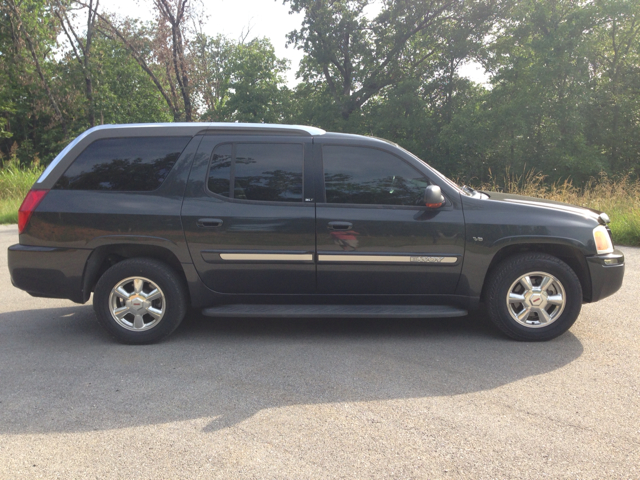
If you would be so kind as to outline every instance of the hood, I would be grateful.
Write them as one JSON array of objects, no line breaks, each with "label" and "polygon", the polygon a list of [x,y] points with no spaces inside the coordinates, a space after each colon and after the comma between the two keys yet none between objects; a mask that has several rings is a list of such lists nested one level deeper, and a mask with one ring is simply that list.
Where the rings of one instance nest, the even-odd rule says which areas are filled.
[{"label": "hood", "polygon": [[609,217],[603,212],[593,209],[582,207],[560,202],[532,197],[495,192],[486,192],[490,199],[496,201],[502,201],[534,207],[549,209],[571,213],[596,220],[599,223],[604,225],[609,223]]}]

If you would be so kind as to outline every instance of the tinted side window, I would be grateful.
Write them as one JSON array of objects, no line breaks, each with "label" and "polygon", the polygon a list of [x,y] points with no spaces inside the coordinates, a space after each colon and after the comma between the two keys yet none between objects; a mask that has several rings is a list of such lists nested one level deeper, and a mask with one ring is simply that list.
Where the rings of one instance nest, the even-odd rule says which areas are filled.
[{"label": "tinted side window", "polygon": [[323,146],[324,175],[325,179],[326,202],[333,203],[374,204],[399,205],[421,205],[424,197],[424,191],[429,182],[422,174],[396,156],[374,148],[342,146]]},{"label": "tinted side window", "polygon": [[211,163],[207,185],[211,192],[228,197],[245,200],[301,202],[303,194],[303,146],[299,144],[245,144],[240,143],[232,145],[228,144],[217,147],[214,151]]},{"label": "tinted side window", "polygon": [[88,146],[76,159],[57,182],[54,189],[122,191],[151,191],[157,189],[163,182],[175,164],[181,153],[192,137],[130,137],[97,140]]},{"label": "tinted side window", "polygon": [[232,158],[232,144],[225,144],[217,147],[214,152],[209,170],[208,189],[212,192],[223,196],[230,197],[230,185]]}]

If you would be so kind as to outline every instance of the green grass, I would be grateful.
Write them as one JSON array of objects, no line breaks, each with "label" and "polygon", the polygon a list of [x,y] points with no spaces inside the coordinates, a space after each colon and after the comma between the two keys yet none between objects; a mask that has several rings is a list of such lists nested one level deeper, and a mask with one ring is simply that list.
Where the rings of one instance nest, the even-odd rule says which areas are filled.
[{"label": "green grass", "polygon": [[17,223],[18,219],[18,210],[22,201],[31,187],[35,182],[42,172],[42,168],[37,166],[28,168],[22,168],[17,166],[16,162],[7,162],[3,168],[0,168],[0,224],[10,224]]},{"label": "green grass", "polygon": [[42,168],[37,166],[28,168],[22,168],[18,166],[13,162],[8,162],[4,167],[0,169],[0,199],[14,199],[18,198],[23,199],[26,194],[38,178],[42,172]]},{"label": "green grass", "polygon": [[637,208],[634,210],[625,205],[614,205],[607,212],[612,220],[610,225],[614,239],[614,243],[619,245],[640,246],[640,210]]},{"label": "green grass", "polygon": [[18,210],[23,199],[14,198],[16,199],[0,199],[0,224],[18,224]]}]

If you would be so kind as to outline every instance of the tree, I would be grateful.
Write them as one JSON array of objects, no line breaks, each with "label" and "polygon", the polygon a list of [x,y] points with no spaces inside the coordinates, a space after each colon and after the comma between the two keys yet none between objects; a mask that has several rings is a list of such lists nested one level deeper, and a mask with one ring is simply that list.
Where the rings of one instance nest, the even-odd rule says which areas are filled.
[{"label": "tree", "polygon": [[[184,108],[185,120],[190,123],[193,118],[192,104],[190,96],[189,71],[185,57],[185,42],[183,33],[185,21],[189,20],[192,10],[188,0],[153,0],[158,13],[158,21],[159,31],[162,32],[162,27],[168,24],[171,32],[171,55],[174,77],[178,85],[181,95]],[[167,73],[171,80],[171,73],[168,69]]]},{"label": "tree", "polygon": [[[92,61],[95,74],[95,88],[94,95],[96,119],[100,124],[125,123],[170,122],[173,118],[172,113],[150,78],[139,66],[121,42],[108,38],[97,32],[94,38]],[[74,66],[78,63],[68,62]]]},{"label": "tree", "polygon": [[457,170],[466,174],[465,168],[484,179],[489,169],[500,172],[508,168],[519,171],[526,168],[542,171],[553,180],[571,177],[583,182],[607,167],[606,159],[600,153],[601,148],[587,135],[588,107],[592,100],[592,74],[589,67],[590,39],[597,17],[597,7],[577,0],[560,0],[552,2],[540,2],[529,0],[516,3],[495,26],[495,39],[485,47],[484,66],[492,73],[491,90],[465,105],[461,113],[443,132],[442,138],[450,150],[452,156],[450,162],[463,166]]},{"label": "tree", "polygon": [[223,110],[229,97],[232,68],[231,66],[232,58],[235,54],[236,44],[222,35],[210,37],[200,31],[193,42],[192,47],[193,63],[194,68],[192,74],[194,91],[198,93],[194,97],[194,104],[202,113],[201,118],[211,121],[219,121],[224,120],[226,112]]},{"label": "tree", "polygon": [[71,47],[75,57],[81,66],[85,85],[85,92],[87,103],[87,116],[88,122],[91,127],[95,126],[95,108],[93,94],[93,84],[91,60],[92,47],[92,43],[95,31],[96,21],[98,16],[99,0],[88,0],[88,4],[81,3],[82,6],[86,6],[87,12],[86,29],[84,37],[79,36],[74,27],[75,14],[70,16],[70,12],[68,4],[63,4],[60,0],[56,0],[54,11],[67,38]]},{"label": "tree", "polygon": [[589,39],[588,57],[593,93],[593,101],[589,102],[587,111],[588,135],[596,144],[601,145],[606,152],[607,162],[612,173],[640,175],[640,124],[637,119],[640,114],[640,3],[617,0],[606,0],[598,3],[595,25]]},{"label": "tree", "polygon": [[255,39],[247,43],[239,43],[235,48],[229,62],[229,98],[224,107],[225,116],[228,120],[244,122],[276,123],[282,121],[287,114],[290,98],[290,91],[284,84],[284,75],[287,69],[288,61],[277,58],[273,47],[267,39]]},{"label": "tree", "polygon": [[291,4],[291,11],[304,14],[303,27],[288,34],[289,42],[302,49],[306,55],[299,73],[305,82],[325,89],[339,106],[342,118],[347,121],[351,114],[387,87],[396,85],[409,78],[430,76],[428,72],[433,68],[433,60],[450,41],[451,31],[466,32],[468,37],[481,38],[490,26],[498,4],[492,1],[467,3],[459,0],[432,0],[417,2],[409,0],[385,0],[381,12],[371,21],[365,14],[365,9],[373,3],[369,0],[284,0]]},{"label": "tree", "polygon": [[[23,41],[26,46],[43,88],[58,120],[66,131],[66,121],[60,108],[58,100],[53,93],[48,78],[45,74],[41,59],[45,60],[51,49],[47,46],[47,37],[50,18],[49,5],[45,2],[37,2],[33,0],[25,0],[21,2],[14,0],[7,0],[2,7],[8,19],[17,54]],[[41,40],[45,47],[45,53],[40,52]],[[23,15],[25,9],[28,15]]]},{"label": "tree", "polygon": [[100,19],[99,30],[106,37],[115,41],[120,41],[143,71],[153,83],[171,111],[174,121],[180,121],[182,114],[182,108],[176,95],[174,86],[170,82],[172,81],[169,73],[171,64],[164,61],[164,65],[158,65],[156,44],[157,30],[153,25],[144,25],[135,19],[125,18],[122,22],[105,15],[97,14]]},{"label": "tree", "polygon": [[52,54],[59,32],[59,27],[51,11],[51,2],[30,0],[8,0],[0,3],[0,106],[4,133],[0,137],[0,153],[7,155],[12,149],[21,163],[28,164],[38,158],[48,161],[73,132],[70,98],[64,92],[65,87],[60,77],[58,66]]},{"label": "tree", "polygon": [[194,96],[194,104],[201,107],[201,119],[213,121],[265,122],[270,123],[281,122],[287,118],[290,112],[291,92],[284,84],[284,75],[288,66],[288,61],[277,58],[273,47],[268,39],[256,39],[246,42],[242,39],[236,42],[222,36],[212,38],[200,33],[192,43],[192,58],[194,87],[198,94]]}]

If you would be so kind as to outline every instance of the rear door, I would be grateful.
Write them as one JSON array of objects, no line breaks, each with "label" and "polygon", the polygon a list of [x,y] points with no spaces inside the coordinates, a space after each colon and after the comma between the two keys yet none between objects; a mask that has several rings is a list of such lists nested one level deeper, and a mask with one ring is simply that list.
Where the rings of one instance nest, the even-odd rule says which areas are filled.
[{"label": "rear door", "polygon": [[312,157],[312,137],[213,135],[204,137],[190,175],[182,211],[182,222],[190,252],[195,266],[205,284],[216,292],[236,294],[290,294],[315,292],[315,204],[312,183],[308,172]]},{"label": "rear door", "polygon": [[464,220],[459,197],[448,198],[446,205],[436,210],[426,208],[423,204],[425,187],[433,181],[406,158],[401,158],[391,146],[376,147],[354,143],[324,143],[320,138],[318,149],[323,165],[321,194],[317,206],[317,243],[318,263],[317,280],[319,293],[332,294],[373,294],[384,295],[407,294],[453,294],[460,275],[464,250]]}]

